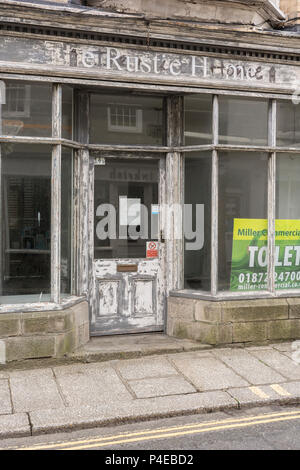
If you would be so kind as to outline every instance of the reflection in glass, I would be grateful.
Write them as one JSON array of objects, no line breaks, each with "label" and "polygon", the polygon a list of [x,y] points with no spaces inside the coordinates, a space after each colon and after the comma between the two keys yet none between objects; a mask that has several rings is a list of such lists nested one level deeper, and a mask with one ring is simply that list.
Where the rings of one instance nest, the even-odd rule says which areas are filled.
[{"label": "reflection in glass", "polygon": [[[132,159],[128,160],[106,159],[103,164],[95,166],[95,184],[94,195],[95,207],[94,211],[95,217],[95,229],[94,238],[95,242],[94,255],[96,259],[107,258],[146,258],[146,241],[157,240],[158,236],[157,230],[158,226],[158,162],[151,160],[140,160]],[[105,208],[105,204],[111,204],[110,212]],[[108,213],[112,217],[108,226]],[[105,232],[110,232],[107,236]]]},{"label": "reflection in glass", "polygon": [[184,132],[185,140],[185,145],[191,145],[212,144],[212,95],[194,95],[192,96],[186,96],[184,101],[185,103],[185,128]]},{"label": "reflection in glass", "polygon": [[[255,229],[257,224],[267,229],[267,190],[268,158],[266,154],[258,153],[248,153],[244,154],[239,152],[234,153],[224,152],[219,155],[219,247],[218,251],[219,255],[219,291],[236,290],[231,283],[233,233],[234,219],[264,219],[263,223],[257,222],[250,222],[250,228]],[[241,247],[241,253],[248,253],[248,257],[250,256],[248,245],[250,245],[251,235],[249,239],[245,238],[246,247]],[[241,260],[242,265],[241,272],[245,273],[246,267],[249,266],[249,259],[245,260]],[[259,239],[257,244],[265,247],[268,241]],[[267,266],[259,268],[260,274],[267,273]],[[249,280],[249,284],[255,284],[256,276],[254,281]],[[261,276],[261,281],[265,281],[265,277]]]},{"label": "reflection in glass", "polygon": [[2,149],[2,177],[1,182],[2,189],[1,196],[2,200],[1,209],[1,258],[0,295],[1,303],[10,303],[48,301],[50,297],[50,278],[51,230],[51,150],[48,146],[32,145],[19,145],[3,144]]},{"label": "reflection in glass", "polygon": [[219,142],[224,144],[241,145],[267,145],[268,139],[268,100],[259,100],[248,98],[231,97],[221,96],[219,98],[220,119],[219,124]]},{"label": "reflection in glass", "polygon": [[5,81],[6,87],[6,104],[2,105],[1,110],[2,126],[1,133],[4,135],[19,136],[45,137],[51,137],[52,133],[52,87],[50,84],[27,82],[11,80]]},{"label": "reflection in glass", "polygon": [[72,179],[73,167],[72,150],[63,148],[61,167],[61,179],[62,183],[61,188],[61,295],[71,295],[72,258],[72,193],[72,186],[73,177]]},{"label": "reflection in glass", "polygon": [[97,144],[127,144],[162,145],[164,140],[163,129],[163,99],[154,97],[110,95],[92,94],[90,100],[90,143]]},{"label": "reflection in glass", "polygon": [[300,146],[300,108],[299,104],[295,104],[291,101],[277,100],[277,145],[280,146],[292,147],[296,147]]},{"label": "reflection in glass", "polygon": [[[185,159],[185,204],[191,205],[192,209],[192,228],[194,232],[197,231],[199,236],[201,231],[204,231],[204,242],[202,247],[196,250],[185,250],[185,263],[184,267],[185,277],[185,287],[192,289],[200,289],[206,291],[210,291],[211,253],[211,153],[198,153],[200,154],[190,153],[186,154]],[[204,219],[196,220],[196,204],[204,206]],[[187,243],[195,243],[196,239],[190,240],[185,239],[185,246],[187,249]]]}]

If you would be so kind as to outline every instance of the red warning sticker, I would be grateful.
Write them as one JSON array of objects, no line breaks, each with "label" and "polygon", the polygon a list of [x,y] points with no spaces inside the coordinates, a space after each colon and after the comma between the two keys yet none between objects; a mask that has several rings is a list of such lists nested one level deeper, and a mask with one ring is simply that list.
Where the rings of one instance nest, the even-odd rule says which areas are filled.
[{"label": "red warning sticker", "polygon": [[146,247],[146,258],[156,258],[158,257],[159,247],[159,243],[154,241],[149,241],[151,242],[147,242]]}]

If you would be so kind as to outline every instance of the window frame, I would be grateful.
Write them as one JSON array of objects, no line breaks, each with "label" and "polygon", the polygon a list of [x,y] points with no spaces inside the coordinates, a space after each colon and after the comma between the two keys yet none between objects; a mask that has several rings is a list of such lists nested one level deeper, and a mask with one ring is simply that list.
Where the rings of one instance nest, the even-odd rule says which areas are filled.
[{"label": "window frame", "polygon": [[[212,145],[198,145],[182,147],[183,156],[187,152],[197,152],[206,151],[210,149],[212,153],[212,170],[211,183],[212,187],[211,206],[211,288],[208,292],[199,290],[181,289],[177,294],[181,292],[189,297],[201,298],[211,300],[250,299],[257,298],[299,296],[300,289],[294,289],[276,290],[275,285],[275,230],[276,208],[276,158],[278,153],[292,153],[300,155],[300,147],[287,147],[277,146],[277,102],[283,98],[277,98],[259,95],[256,99],[268,99],[268,135],[267,146],[247,145],[219,144],[219,121],[220,117],[219,106],[219,94],[212,94]],[[219,156],[220,152],[238,152],[239,150],[246,153],[257,152],[262,152],[268,154],[268,186],[267,190],[268,198],[268,255],[268,275],[267,290],[261,291],[237,292],[223,291],[219,291],[218,286],[218,241],[219,229],[218,225],[219,215]],[[239,96],[243,99],[243,95],[232,92],[228,96]]]},{"label": "window frame", "polygon": [[[70,153],[72,160],[72,187],[74,187],[74,162],[77,158],[78,149],[80,146],[74,142],[62,138],[63,100],[63,84],[52,83],[52,133],[51,137],[41,137],[0,136],[0,175],[2,168],[2,163],[1,146],[6,143],[25,144],[44,144],[51,147],[51,257],[50,302],[28,303],[24,300],[24,303],[12,304],[0,304],[0,314],[5,313],[23,311],[37,311],[61,308],[62,305],[68,305],[73,303],[81,297],[75,285],[75,271],[76,255],[74,247],[73,233],[72,238],[71,277],[71,293],[66,297],[62,298],[61,293],[61,201],[61,161],[63,148],[68,147],[73,151]],[[71,226],[74,227],[75,215],[75,206],[72,200],[72,219]],[[0,179],[0,212],[2,209],[2,176]],[[2,273],[2,246],[0,252],[0,264]],[[16,86],[18,86],[18,80],[16,80]],[[23,85],[30,88],[30,85]],[[7,117],[3,114],[2,118]],[[40,83],[37,81],[33,83]]]},{"label": "window frame", "polygon": [[[184,245],[183,240],[167,239],[169,259],[173,266],[171,272],[167,274],[169,291],[184,296],[215,300],[299,296],[300,290],[275,291],[275,283],[274,276],[268,276],[268,291],[218,293],[218,259],[216,255],[218,240],[218,151],[242,151],[246,152],[259,151],[269,154],[268,176],[269,273],[275,273],[274,259],[275,245],[275,222],[276,154],[281,153],[295,153],[300,155],[300,147],[284,147],[276,146],[277,100],[291,100],[291,96],[267,93],[261,94],[247,91],[198,89],[194,91],[188,90],[188,95],[209,94],[213,102],[212,117],[212,143],[185,147],[183,134],[184,118],[184,94],[180,90],[176,95],[171,91],[163,87],[157,90],[157,96],[164,97],[164,117],[165,145],[128,145],[90,144],[88,139],[89,119],[89,94],[95,91],[95,86],[90,86],[84,81],[69,82],[52,77],[52,137],[36,137],[0,135],[0,148],[3,143],[42,144],[50,144],[52,148],[52,191],[51,196],[53,216],[51,223],[54,224],[54,217],[60,217],[61,180],[60,182],[62,146],[73,149],[73,181],[74,199],[73,203],[72,292],[68,300],[61,297],[60,292],[60,246],[60,224],[53,225],[51,236],[52,257],[51,272],[51,303],[0,305],[0,313],[51,310],[60,309],[87,298],[90,287],[87,280],[87,274],[89,267],[90,248],[82,250],[87,231],[92,228],[84,213],[88,209],[89,189],[90,156],[103,156],[115,150],[119,155],[131,153],[141,157],[157,153],[166,155],[167,183],[173,188],[166,200],[184,204],[184,156],[186,152],[212,151],[212,218],[213,222],[211,227],[213,248],[211,260],[211,292],[184,290],[184,274],[183,269]],[[218,138],[219,126],[219,97],[224,95],[242,97],[264,98],[269,100],[268,125],[268,146],[221,145]],[[62,137],[62,90],[64,85],[73,87],[73,107],[72,126],[75,132],[71,140]],[[161,236],[163,242],[165,232],[173,234],[176,223],[165,220]],[[41,83],[49,81],[49,77],[28,76],[27,83]],[[25,81],[21,76],[0,74],[6,80]],[[178,184],[174,189],[172,185],[174,176],[179,177]],[[103,84],[98,83],[96,92],[103,92]],[[151,84],[145,90],[145,96],[151,94]],[[84,84],[84,90],[79,91]],[[76,85],[80,86],[76,92]]]}]

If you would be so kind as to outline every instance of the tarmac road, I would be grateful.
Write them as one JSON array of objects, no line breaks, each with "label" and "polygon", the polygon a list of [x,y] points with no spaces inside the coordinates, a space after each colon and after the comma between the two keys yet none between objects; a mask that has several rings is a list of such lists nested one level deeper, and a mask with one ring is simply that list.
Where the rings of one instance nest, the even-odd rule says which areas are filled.
[{"label": "tarmac road", "polygon": [[[86,430],[60,434],[56,434],[6,440],[0,441],[0,449],[37,450],[176,450],[247,450],[300,449],[300,406],[273,406],[271,407],[259,408],[240,411],[236,410],[202,415],[197,415],[156,420],[119,426]],[[121,452],[114,456],[122,456]]]}]

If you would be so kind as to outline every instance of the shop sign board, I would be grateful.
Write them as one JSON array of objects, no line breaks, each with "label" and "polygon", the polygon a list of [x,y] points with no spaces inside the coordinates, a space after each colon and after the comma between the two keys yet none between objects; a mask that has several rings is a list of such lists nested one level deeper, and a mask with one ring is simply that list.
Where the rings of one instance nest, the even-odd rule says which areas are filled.
[{"label": "shop sign board", "polygon": [[165,52],[152,50],[138,49],[128,46],[123,48],[84,43],[74,43],[69,40],[46,40],[15,36],[0,35],[0,66],[3,71],[23,71],[29,73],[41,72],[50,75],[55,75],[90,78],[128,80],[140,82],[179,84],[190,86],[204,85],[211,86],[226,85],[230,86],[239,85],[257,89],[275,89],[289,91],[294,91],[300,80],[300,66],[288,65],[266,61],[252,60],[246,57],[237,59],[189,53]]},{"label": "shop sign board", "polygon": [[[230,291],[250,291],[267,290],[268,270],[268,221],[265,219],[234,219],[232,251]],[[300,220],[276,220],[275,225],[275,288],[279,290],[282,289],[300,289]]]}]

